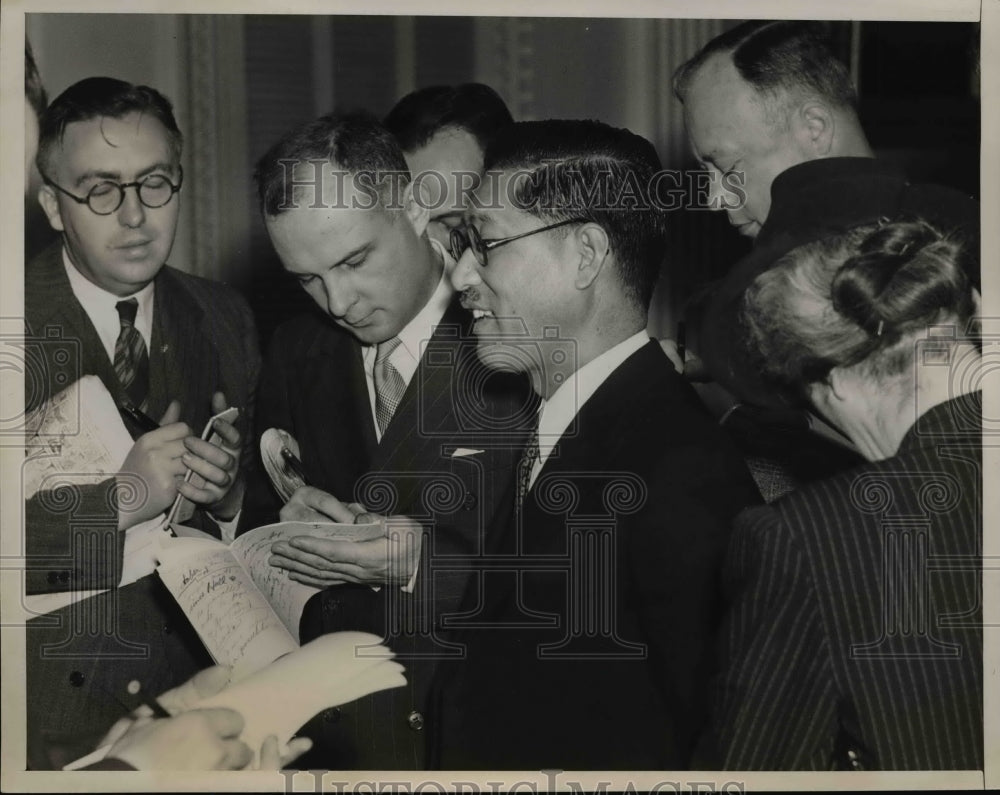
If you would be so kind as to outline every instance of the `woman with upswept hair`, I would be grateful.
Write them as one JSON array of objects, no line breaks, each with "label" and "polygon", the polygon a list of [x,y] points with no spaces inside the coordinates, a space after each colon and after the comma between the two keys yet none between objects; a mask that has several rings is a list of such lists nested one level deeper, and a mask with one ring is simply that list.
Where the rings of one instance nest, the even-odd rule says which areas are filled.
[{"label": "woman with upswept hair", "polygon": [[731,607],[721,639],[722,671],[715,693],[713,724],[717,763],[728,769],[977,769],[983,766],[981,583],[982,462],[981,353],[977,327],[978,296],[965,277],[965,246],[922,221],[883,221],[797,248],[757,278],[745,294],[742,317],[752,351],[770,380],[795,394],[846,434],[870,463],[798,490],[768,506],[750,509],[737,518],[725,574]]}]

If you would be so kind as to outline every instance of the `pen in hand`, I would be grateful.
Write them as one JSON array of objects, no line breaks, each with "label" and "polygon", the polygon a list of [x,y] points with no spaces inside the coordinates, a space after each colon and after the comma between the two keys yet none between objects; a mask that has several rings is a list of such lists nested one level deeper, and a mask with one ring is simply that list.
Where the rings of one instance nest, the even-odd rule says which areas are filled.
[{"label": "pen in hand", "polygon": [[304,466],[298,458],[286,445],[281,448],[281,455],[291,471],[295,475],[301,480],[303,485],[308,485],[304,470]]},{"label": "pen in hand", "polygon": [[131,420],[135,423],[140,430],[144,433],[150,432],[159,429],[160,425],[154,420],[134,406],[128,399],[122,398],[118,404],[119,409]]}]

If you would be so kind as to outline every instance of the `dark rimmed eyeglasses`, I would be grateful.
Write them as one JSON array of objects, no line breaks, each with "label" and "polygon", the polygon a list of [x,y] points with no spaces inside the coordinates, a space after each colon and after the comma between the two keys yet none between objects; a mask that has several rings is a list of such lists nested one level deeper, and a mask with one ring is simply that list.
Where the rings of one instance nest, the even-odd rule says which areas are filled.
[{"label": "dark rimmed eyeglasses", "polygon": [[84,197],[77,196],[60,186],[42,173],[44,182],[80,204],[85,204],[95,214],[103,216],[110,215],[116,212],[124,202],[125,190],[129,188],[135,188],[140,202],[145,207],[153,209],[165,206],[180,189],[183,178],[183,170],[178,166],[178,181],[176,185],[163,175],[157,174],[150,175],[139,180],[127,183],[120,183],[108,180],[95,184]]},{"label": "dark rimmed eyeglasses", "polygon": [[450,233],[450,251],[455,261],[459,260],[467,248],[471,248],[474,256],[481,267],[486,267],[488,263],[487,254],[490,250],[522,238],[571,224],[589,222],[587,218],[577,217],[550,224],[546,226],[508,237],[495,239],[483,238],[474,226],[463,226],[452,229]]}]

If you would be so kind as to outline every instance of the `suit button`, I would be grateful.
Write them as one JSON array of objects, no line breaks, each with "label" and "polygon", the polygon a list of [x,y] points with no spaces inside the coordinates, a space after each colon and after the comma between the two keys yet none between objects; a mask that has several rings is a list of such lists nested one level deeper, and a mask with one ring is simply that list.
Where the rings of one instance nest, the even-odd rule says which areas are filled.
[{"label": "suit button", "polygon": [[173,630],[172,625],[168,624],[164,624],[162,628],[162,632],[167,635],[172,634]]},{"label": "suit button", "polygon": [[47,579],[48,583],[53,584],[57,582],[58,578],[58,574],[54,571],[47,572]]},{"label": "suit button", "polygon": [[475,494],[468,492],[465,496],[462,506],[464,510],[470,510],[474,509],[477,505],[478,500]]},{"label": "suit button", "polygon": [[69,579],[69,572],[64,570],[59,573],[59,578],[60,582],[67,582]]},{"label": "suit button", "polygon": [[326,723],[335,723],[340,720],[342,713],[340,708],[334,707],[324,711],[323,716],[323,721]]},{"label": "suit button", "polygon": [[421,731],[424,726],[424,717],[420,712],[414,711],[408,715],[407,721],[410,728],[415,731]]},{"label": "suit button", "polygon": [[78,671],[73,671],[69,676],[69,681],[72,686],[76,687],[80,687],[85,683],[85,678],[82,672]]}]

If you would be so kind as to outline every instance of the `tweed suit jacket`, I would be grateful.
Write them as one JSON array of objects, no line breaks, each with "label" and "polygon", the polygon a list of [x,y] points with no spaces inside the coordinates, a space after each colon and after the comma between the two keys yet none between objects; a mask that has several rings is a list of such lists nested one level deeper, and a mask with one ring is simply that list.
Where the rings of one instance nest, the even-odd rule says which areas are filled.
[{"label": "tweed suit jacket", "polygon": [[801,489],[765,508],[750,509],[737,520],[727,566],[727,583],[733,602],[722,641],[723,673],[716,686],[713,725],[718,756],[704,764],[731,769],[980,769],[983,763],[981,584],[982,496],[981,392],[951,400],[924,413],[905,436],[896,455]]},{"label": "tweed suit jacket", "polygon": [[[441,614],[457,609],[468,573],[450,564],[456,556],[478,553],[486,523],[509,485],[514,465],[524,445],[537,402],[522,377],[487,373],[477,359],[471,314],[461,308],[456,295],[427,344],[416,371],[380,442],[376,438],[360,343],[319,312],[302,315],[277,330],[265,364],[259,391],[257,417],[259,434],[274,426],[289,431],[299,444],[307,482],[345,501],[357,501],[376,513],[415,516],[425,527],[420,568],[412,594],[390,585],[379,590],[348,584],[327,588],[308,602],[299,626],[303,642],[324,633],[341,630],[366,630],[383,637],[407,670],[407,686],[369,696],[337,709],[327,710],[304,729],[316,747],[296,764],[327,769],[420,769],[425,758],[423,725],[426,693],[438,657],[454,653],[438,620]],[[276,521],[281,502],[260,467],[252,477],[241,529]],[[475,454],[452,456],[460,447]]]},{"label": "tweed suit jacket", "polygon": [[[28,760],[33,768],[57,767],[91,749],[100,735],[132,705],[126,689],[129,681],[138,680],[146,692],[154,694],[179,684],[211,661],[185,617],[154,573],[119,590],[124,533],[118,532],[114,478],[95,485],[62,486],[41,492],[25,504],[26,585],[28,593],[106,588],[110,591],[29,621],[26,632],[27,654]],[[158,418],[175,397],[182,403],[182,417],[197,433],[211,415],[211,395],[217,389],[225,392],[228,402],[243,409],[245,438],[251,443],[250,420],[260,359],[255,329],[247,303],[231,288],[163,266],[155,280],[153,328],[150,349],[150,388],[147,413]],[[33,409],[82,375],[97,374],[115,397],[120,390],[112,364],[90,320],[72,292],[57,243],[27,265],[25,272],[26,340],[29,354],[38,366],[26,373],[26,405]]]},{"label": "tweed suit jacket", "polygon": [[465,659],[444,662],[437,673],[433,697],[431,767],[446,769],[677,769],[685,767],[707,709],[707,676],[712,643],[720,618],[719,573],[732,519],[740,509],[761,499],[742,459],[655,342],[649,342],[625,360],[589,398],[542,467],[520,511],[515,510],[513,492],[489,528],[488,557],[477,562],[460,614],[450,617]]}]

